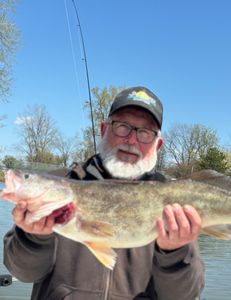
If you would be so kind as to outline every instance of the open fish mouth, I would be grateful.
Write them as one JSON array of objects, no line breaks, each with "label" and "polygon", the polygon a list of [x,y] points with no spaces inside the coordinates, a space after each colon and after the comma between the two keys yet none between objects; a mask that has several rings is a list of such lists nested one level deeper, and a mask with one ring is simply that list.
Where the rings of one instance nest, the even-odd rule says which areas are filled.
[{"label": "open fish mouth", "polygon": [[6,186],[3,190],[5,194],[11,194],[16,192],[21,185],[23,180],[22,179],[22,172],[18,170],[7,170],[9,171],[5,172],[5,184]]}]

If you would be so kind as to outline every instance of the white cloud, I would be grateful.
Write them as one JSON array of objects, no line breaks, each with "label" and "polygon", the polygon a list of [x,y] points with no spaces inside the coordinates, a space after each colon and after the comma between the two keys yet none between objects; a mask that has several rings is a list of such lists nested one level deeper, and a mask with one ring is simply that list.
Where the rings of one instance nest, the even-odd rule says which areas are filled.
[{"label": "white cloud", "polygon": [[17,125],[21,125],[27,122],[30,122],[32,118],[33,117],[28,116],[24,116],[22,117],[17,117],[15,121],[13,122]]}]

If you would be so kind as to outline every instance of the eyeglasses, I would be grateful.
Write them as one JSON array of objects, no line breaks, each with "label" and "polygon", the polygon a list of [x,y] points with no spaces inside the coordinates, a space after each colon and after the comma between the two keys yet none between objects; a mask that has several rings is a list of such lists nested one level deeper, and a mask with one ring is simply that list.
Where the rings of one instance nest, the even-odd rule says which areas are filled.
[{"label": "eyeglasses", "polygon": [[156,130],[151,130],[149,129],[136,127],[129,124],[125,122],[115,121],[116,120],[111,120],[107,123],[110,123],[112,127],[112,131],[115,136],[122,137],[128,137],[134,129],[136,132],[136,137],[138,142],[145,144],[149,144],[153,142],[155,138],[158,134],[158,131]]}]

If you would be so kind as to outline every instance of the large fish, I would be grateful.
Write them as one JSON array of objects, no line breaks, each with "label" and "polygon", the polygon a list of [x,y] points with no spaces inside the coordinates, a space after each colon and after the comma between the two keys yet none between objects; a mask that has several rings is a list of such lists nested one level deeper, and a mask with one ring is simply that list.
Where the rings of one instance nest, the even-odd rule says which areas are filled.
[{"label": "large fish", "polygon": [[155,229],[155,220],[162,215],[163,209],[166,204],[175,203],[182,205],[189,204],[195,207],[203,219],[203,232],[224,239],[231,239],[230,227],[225,224],[231,224],[231,191],[205,183],[194,181],[189,179],[172,181],[167,183],[140,181],[135,182],[131,181],[105,180],[99,181],[79,181],[48,175],[41,175],[13,170],[8,170],[5,174],[5,182],[6,186],[0,193],[0,198],[15,202],[26,200],[28,212],[26,221],[30,223],[36,221],[45,216],[53,214],[57,223],[54,227],[54,231],[63,236],[82,243],[107,267],[113,269],[116,259],[116,254],[112,248],[126,248],[143,246],[151,242],[157,237]]}]

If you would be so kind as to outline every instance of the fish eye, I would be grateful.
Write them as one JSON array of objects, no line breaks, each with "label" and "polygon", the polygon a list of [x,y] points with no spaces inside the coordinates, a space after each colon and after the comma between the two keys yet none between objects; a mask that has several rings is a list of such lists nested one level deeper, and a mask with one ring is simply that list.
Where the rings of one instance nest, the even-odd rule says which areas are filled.
[{"label": "fish eye", "polygon": [[25,174],[24,177],[24,179],[28,179],[30,177],[29,174]]}]

